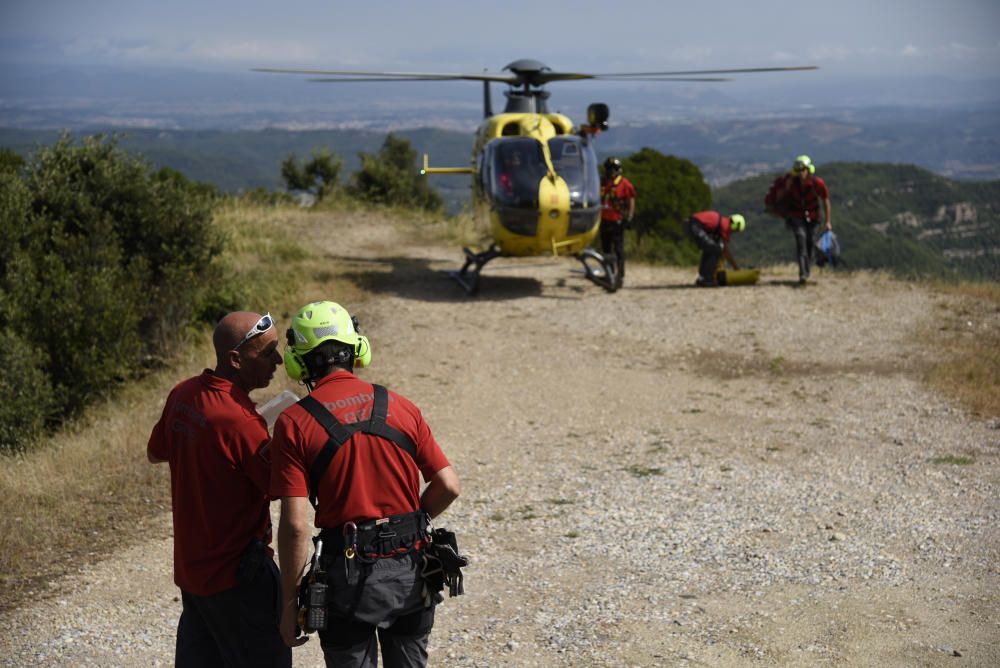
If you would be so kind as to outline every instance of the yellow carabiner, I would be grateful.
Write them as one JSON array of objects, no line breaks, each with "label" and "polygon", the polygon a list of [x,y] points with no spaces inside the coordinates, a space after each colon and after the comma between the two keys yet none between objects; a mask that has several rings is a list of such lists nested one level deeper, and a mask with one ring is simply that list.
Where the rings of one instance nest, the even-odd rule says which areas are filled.
[{"label": "yellow carabiner", "polygon": [[353,547],[348,547],[344,549],[344,554],[346,559],[352,559],[357,555]]}]

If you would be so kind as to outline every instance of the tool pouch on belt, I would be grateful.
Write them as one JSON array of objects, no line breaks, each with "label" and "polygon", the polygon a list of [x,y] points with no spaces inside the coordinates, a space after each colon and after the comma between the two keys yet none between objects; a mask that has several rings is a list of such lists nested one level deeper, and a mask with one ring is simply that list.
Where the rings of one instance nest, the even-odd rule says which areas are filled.
[{"label": "tool pouch on belt", "polygon": [[458,553],[457,541],[455,533],[443,528],[432,531],[432,540],[425,553],[424,577],[428,590],[439,603],[444,598],[439,594],[447,584],[450,598],[464,594],[464,580],[461,569],[469,564],[468,558]]}]

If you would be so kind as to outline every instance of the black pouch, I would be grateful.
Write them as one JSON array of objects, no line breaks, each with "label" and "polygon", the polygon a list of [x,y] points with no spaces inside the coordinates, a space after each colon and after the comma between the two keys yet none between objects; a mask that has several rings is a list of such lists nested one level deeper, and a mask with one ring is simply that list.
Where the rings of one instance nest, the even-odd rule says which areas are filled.
[{"label": "black pouch", "polygon": [[450,598],[464,594],[464,579],[461,569],[469,565],[469,559],[458,552],[456,533],[439,527],[432,532],[432,541],[427,550],[428,557],[424,576],[429,589],[433,592],[440,592],[447,584]]},{"label": "black pouch", "polygon": [[253,581],[264,562],[267,555],[266,550],[266,544],[260,539],[254,538],[241,556],[236,572],[236,579],[238,584],[245,584]]}]

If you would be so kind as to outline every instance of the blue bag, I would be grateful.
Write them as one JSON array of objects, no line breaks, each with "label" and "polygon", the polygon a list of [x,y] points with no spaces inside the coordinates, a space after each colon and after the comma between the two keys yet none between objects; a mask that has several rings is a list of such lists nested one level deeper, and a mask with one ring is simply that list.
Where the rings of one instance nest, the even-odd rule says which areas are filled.
[{"label": "blue bag", "polygon": [[817,255],[816,264],[821,267],[828,263],[834,267],[841,263],[841,251],[839,242],[836,236],[832,230],[828,230],[822,234],[815,244]]}]

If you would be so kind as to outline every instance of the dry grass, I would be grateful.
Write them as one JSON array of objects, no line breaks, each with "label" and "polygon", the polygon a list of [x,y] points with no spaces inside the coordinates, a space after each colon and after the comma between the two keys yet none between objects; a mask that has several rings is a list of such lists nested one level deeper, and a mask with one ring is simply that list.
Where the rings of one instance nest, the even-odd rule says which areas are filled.
[{"label": "dry grass", "polygon": [[[69,424],[34,451],[22,455],[4,457],[0,464],[0,609],[12,608],[28,596],[45,595],[47,581],[108,555],[118,546],[139,540],[156,525],[150,519],[169,510],[169,470],[164,466],[149,465],[145,455],[146,442],[168,393],[176,383],[214,364],[208,326],[192,331],[189,343],[171,359],[169,368],[148,375],[140,382],[121,389],[116,397],[87,411],[84,417]],[[271,311],[280,322],[305,302],[318,298],[335,298],[353,305],[363,300],[364,294],[338,277],[327,261],[312,252],[303,232],[336,226],[342,215],[331,211],[313,213],[290,207],[272,208],[237,203],[226,204],[216,215],[216,222],[230,237],[224,260],[240,282],[250,309]],[[270,388],[258,392],[257,401],[265,400],[291,383],[280,373]]]},{"label": "dry grass", "polygon": [[158,372],[119,393],[118,397],[88,411],[85,418],[68,424],[39,449],[23,455],[4,458],[0,476],[0,607],[8,608],[29,595],[44,591],[44,583],[63,573],[73,570],[80,561],[92,560],[108,553],[114,546],[144,534],[148,518],[169,508],[168,471],[149,465],[145,458],[145,442],[170,388],[176,383],[180,369],[185,372],[203,367],[210,359],[207,345],[191,346],[175,363],[176,370]]},{"label": "dry grass", "polygon": [[927,382],[946,395],[955,398],[973,413],[985,418],[1000,417],[1000,355],[1000,285],[993,283],[960,283],[956,284],[933,284],[932,289],[940,297],[933,331],[928,334],[939,349],[945,351],[943,358],[927,372]]}]

